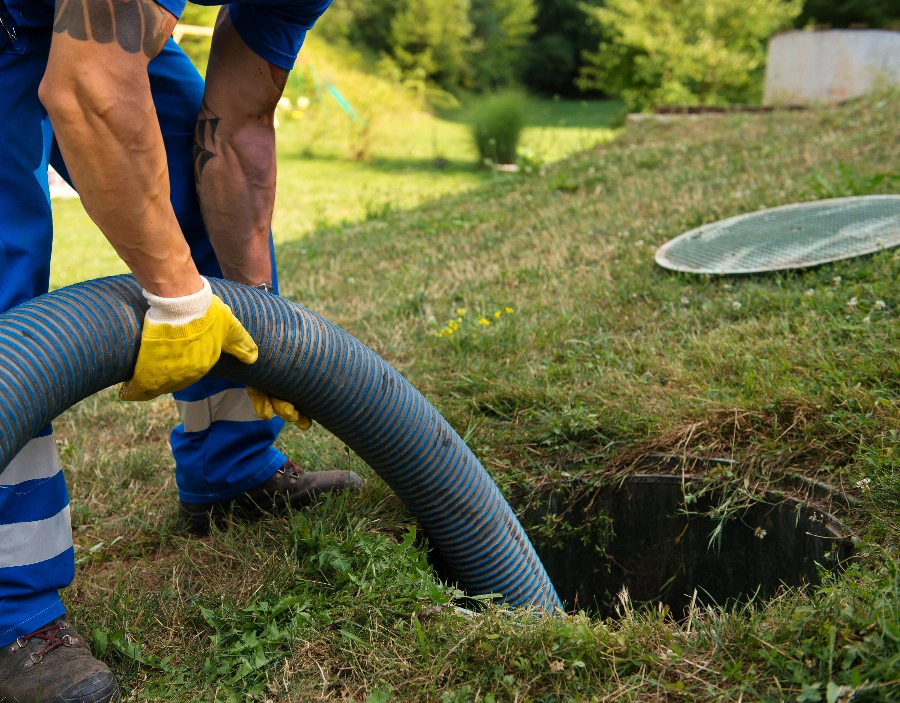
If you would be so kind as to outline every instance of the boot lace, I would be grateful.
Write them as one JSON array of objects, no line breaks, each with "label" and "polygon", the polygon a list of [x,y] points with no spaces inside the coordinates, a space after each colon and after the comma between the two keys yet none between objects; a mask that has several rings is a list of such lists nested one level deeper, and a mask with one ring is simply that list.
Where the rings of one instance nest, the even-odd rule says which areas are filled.
[{"label": "boot lace", "polygon": [[289,460],[279,468],[278,473],[283,475],[286,474],[291,478],[298,478],[304,471],[296,464]]},{"label": "boot lace", "polygon": [[68,634],[60,636],[60,631],[67,629],[68,625],[63,622],[61,623],[52,623],[45,626],[28,635],[18,638],[17,643],[20,649],[25,647],[27,641],[34,639],[43,640],[44,644],[40,650],[30,654],[31,661],[36,664],[40,662],[43,656],[62,646],[70,646],[74,643],[74,638]]}]

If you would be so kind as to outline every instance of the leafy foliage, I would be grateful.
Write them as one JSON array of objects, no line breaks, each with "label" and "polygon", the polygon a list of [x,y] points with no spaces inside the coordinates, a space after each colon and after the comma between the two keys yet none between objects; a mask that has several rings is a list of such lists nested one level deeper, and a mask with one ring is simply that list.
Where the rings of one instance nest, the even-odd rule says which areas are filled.
[{"label": "leafy foliage", "polygon": [[[297,564],[316,587],[302,580],[289,589],[282,584],[274,603],[263,597],[247,605],[240,605],[228,599],[214,605],[200,606],[201,618],[212,631],[209,654],[203,665],[203,673],[211,683],[222,685],[229,700],[243,700],[264,690],[274,664],[290,654],[292,642],[325,628],[335,628],[343,640],[365,647],[371,646],[368,639],[380,620],[406,616],[422,606],[437,607],[446,605],[458,592],[438,582],[422,551],[416,548],[416,529],[410,527],[399,543],[373,530],[367,519],[349,517],[347,496],[330,496],[311,514],[297,513],[291,521]],[[387,576],[391,579],[391,588],[381,589],[382,579]]]},{"label": "leafy foliage", "polygon": [[582,7],[595,7],[601,4],[600,0],[537,0],[536,30],[532,36],[527,51],[527,69],[524,75],[524,81],[528,87],[545,94],[569,95],[577,92],[575,81],[584,62],[582,53],[596,48],[601,38],[599,24],[586,14]]},{"label": "leafy foliage", "polygon": [[484,89],[492,89],[512,84],[521,78],[526,58],[525,47],[534,30],[533,20],[538,12],[533,0],[472,0],[472,13],[474,49],[471,59],[470,85]]},{"label": "leafy foliage", "polygon": [[900,23],[900,0],[806,0],[802,12],[796,20],[796,26],[803,27],[810,24],[819,25],[829,25],[834,28],[844,28],[856,24],[862,24],[870,28],[896,28]]},{"label": "leafy foliage", "polygon": [[517,93],[503,93],[485,99],[475,106],[471,113],[471,131],[474,143],[482,160],[496,164],[511,164],[516,162],[518,144],[524,124],[524,114],[522,96]]},{"label": "leafy foliage", "polygon": [[454,85],[459,83],[464,75],[472,28],[470,20],[470,0],[400,0],[390,23],[389,50],[386,60],[397,64],[406,75],[420,72],[442,85]]},{"label": "leafy foliage", "polygon": [[578,85],[584,89],[597,89],[622,98],[629,110],[645,110],[656,104],[725,104],[757,101],[760,96],[768,36],[791,23],[801,10],[803,0],[608,0],[604,6],[586,10],[600,25],[604,36],[596,52],[587,54]]},{"label": "leafy foliage", "polygon": [[320,31],[330,40],[343,40],[381,57],[381,72],[387,75],[399,74],[400,80],[424,79],[447,88],[463,87],[479,90],[510,84],[518,80],[524,68],[525,47],[534,29],[533,20],[537,11],[533,0],[389,0],[337,0],[321,21]]}]

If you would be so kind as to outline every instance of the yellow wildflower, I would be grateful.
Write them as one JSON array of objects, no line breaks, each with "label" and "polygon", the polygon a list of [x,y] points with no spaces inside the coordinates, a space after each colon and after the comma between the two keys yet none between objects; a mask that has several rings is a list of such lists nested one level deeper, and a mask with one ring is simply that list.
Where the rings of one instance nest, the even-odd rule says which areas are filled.
[{"label": "yellow wildflower", "polygon": [[457,315],[460,316],[465,316],[466,314],[466,309],[462,308],[458,308],[456,311]]},{"label": "yellow wildflower", "polygon": [[500,318],[502,314],[501,311],[497,311],[494,313],[494,317],[498,319]]},{"label": "yellow wildflower", "polygon": [[491,324],[489,320],[485,319],[484,317],[480,317],[478,321],[478,323],[484,326],[488,326]]},{"label": "yellow wildflower", "polygon": [[455,321],[450,321],[448,324],[448,328],[452,331],[457,329],[459,328],[459,324]]},{"label": "yellow wildflower", "polygon": [[507,314],[511,314],[515,311],[510,307],[506,307],[505,310],[505,311]]}]

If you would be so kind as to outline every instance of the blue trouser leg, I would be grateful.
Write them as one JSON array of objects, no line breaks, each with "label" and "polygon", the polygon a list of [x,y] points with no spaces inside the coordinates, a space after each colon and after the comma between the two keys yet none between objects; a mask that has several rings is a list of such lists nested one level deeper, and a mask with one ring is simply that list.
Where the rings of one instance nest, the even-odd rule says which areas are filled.
[{"label": "blue trouser leg", "polygon": [[[208,377],[173,395],[183,422],[172,431],[170,440],[176,463],[176,480],[181,500],[192,503],[209,503],[234,497],[266,480],[286,461],[286,457],[272,446],[284,423],[278,418],[268,421],[259,420],[242,385]],[[204,275],[221,277],[222,273],[203,223],[194,186],[192,150],[194,127],[203,94],[203,80],[182,50],[170,39],[159,56],[149,63],[150,84],[167,152],[172,204],[199,271]],[[56,149],[50,161],[68,180],[64,164],[58,164]],[[273,247],[273,279],[276,279]]]},{"label": "blue trouser leg", "polygon": [[[51,141],[50,123],[36,92],[46,65],[51,29],[19,29],[21,39],[0,50],[0,166],[0,313],[47,291],[52,238],[52,223],[46,171]],[[30,633],[65,612],[57,590],[70,584],[75,572],[67,490],[51,428],[45,428],[14,459],[0,476],[0,647],[8,645],[18,637]]]},{"label": "blue trouser leg", "polygon": [[[210,377],[174,394],[183,423],[173,430],[170,441],[176,461],[176,477],[181,499],[193,503],[209,503],[234,497],[266,480],[286,461],[286,457],[272,446],[284,423],[278,418],[266,422],[257,417],[243,386]],[[149,66],[151,86],[166,145],[173,206],[201,274],[221,277],[221,271],[202,221],[194,184],[192,151],[194,127],[203,94],[203,82],[184,52],[170,39],[162,52]],[[272,269],[274,278],[275,266],[273,249]]]},{"label": "blue trouser leg", "polygon": [[[0,160],[0,313],[47,291],[52,238],[52,222],[46,173],[48,158],[65,178],[68,174],[57,149],[51,149],[52,131],[36,91],[46,66],[51,28],[29,28],[19,33],[23,38],[0,51],[0,140],[4,158]],[[75,572],[67,491],[52,431],[49,426],[27,445],[0,476],[0,646],[5,646],[65,612],[58,591],[71,583]],[[232,497],[268,479],[286,459],[271,445],[284,423],[280,420],[262,421],[247,412],[246,392],[232,384],[209,379],[194,385],[181,393],[180,409],[192,424],[175,428],[171,439],[176,460],[176,477],[182,499],[191,502],[211,502]],[[168,154],[173,205],[201,274],[222,275],[205,232],[193,188],[191,150],[193,126],[203,90],[202,80],[182,52],[170,40],[161,55],[150,64],[151,84]],[[196,422],[205,406],[208,417],[206,424]]]}]

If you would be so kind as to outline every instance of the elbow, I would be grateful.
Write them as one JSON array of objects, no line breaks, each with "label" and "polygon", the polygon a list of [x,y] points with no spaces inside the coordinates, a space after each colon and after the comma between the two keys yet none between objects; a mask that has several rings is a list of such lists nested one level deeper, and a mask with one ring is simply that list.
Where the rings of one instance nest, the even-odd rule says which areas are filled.
[{"label": "elbow", "polygon": [[[54,71],[49,66],[38,89],[38,96],[47,111],[55,130],[63,130],[80,127],[88,123],[95,125],[106,124],[116,120],[116,116],[129,109],[129,84],[120,76],[111,75],[101,70],[88,73],[69,71],[56,66]],[[139,84],[139,77],[131,85]]]},{"label": "elbow", "polygon": [[84,96],[80,96],[78,91],[71,81],[62,80],[48,72],[41,81],[38,92],[39,99],[47,111],[53,125],[57,128],[77,120],[84,115]]}]

